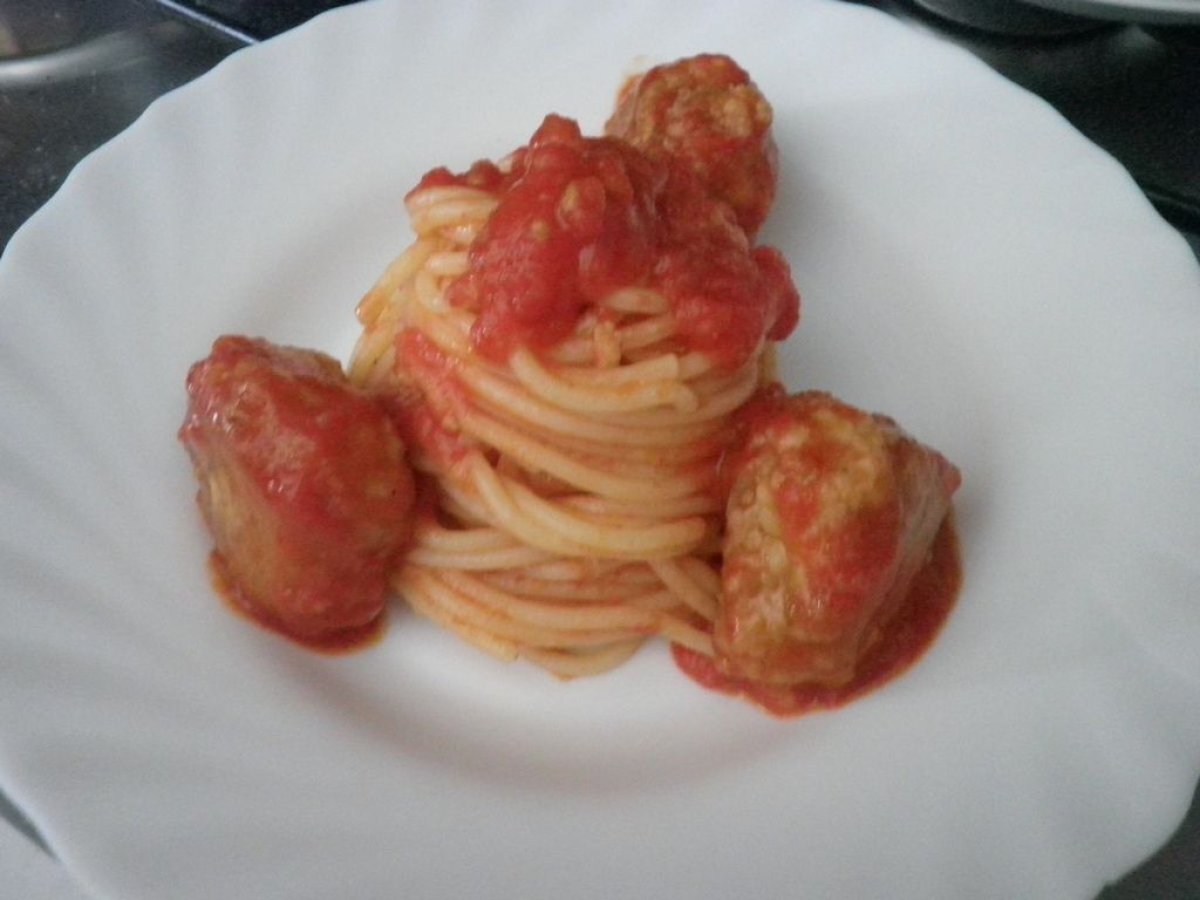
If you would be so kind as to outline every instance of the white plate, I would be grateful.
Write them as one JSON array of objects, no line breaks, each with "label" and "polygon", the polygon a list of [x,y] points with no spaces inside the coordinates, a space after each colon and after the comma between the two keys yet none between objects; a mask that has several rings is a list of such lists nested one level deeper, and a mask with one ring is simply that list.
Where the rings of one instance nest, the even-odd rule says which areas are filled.
[{"label": "white plate", "polygon": [[[658,897],[1084,898],[1155,850],[1184,814],[1200,759],[1200,522],[1194,448],[1200,438],[1200,273],[1186,246],[1149,208],[1124,172],[1045,107],[966,56],[861,7],[815,2],[555,6],[524,0],[503,5],[370,3],[348,8],[245,53],[156,104],[135,126],[81,164],[57,197],[14,237],[0,265],[0,604],[0,777],[68,865],[98,896],[115,898]],[[551,109],[598,129],[623,74],[635,64],[704,50],[729,51],[749,68],[774,103],[784,163],[781,198],[767,237],[790,255],[806,301],[804,322],[784,354],[787,381],[889,412],[954,458],[966,474],[959,507],[967,576],[960,605],[936,647],[909,676],[839,713],[781,722],[693,686],[656,647],[610,677],[569,685],[485,658],[403,614],[377,649],[338,660],[308,654],[236,619],[212,596],[187,460],[176,442],[186,369],[220,332],[245,332],[347,354],[355,335],[354,302],[408,237],[400,199],[427,167],[501,154],[522,142]]]}]

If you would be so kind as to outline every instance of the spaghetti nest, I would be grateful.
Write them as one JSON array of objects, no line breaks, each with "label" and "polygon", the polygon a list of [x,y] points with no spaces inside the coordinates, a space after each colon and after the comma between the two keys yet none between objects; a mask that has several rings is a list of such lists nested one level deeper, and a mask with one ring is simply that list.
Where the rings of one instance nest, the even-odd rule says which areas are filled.
[{"label": "spaghetti nest", "polygon": [[540,351],[519,346],[501,363],[479,352],[471,334],[479,315],[448,300],[447,290],[469,270],[469,250],[499,203],[494,192],[462,184],[422,184],[405,201],[417,240],[391,263],[357,308],[363,331],[350,363],[350,378],[393,404],[408,436],[413,467],[423,477],[428,503],[393,585],[414,609],[484,650],[506,659],[523,658],[566,678],[594,674],[618,666],[654,635],[711,656],[710,624],[717,608],[723,503],[714,483],[719,458],[730,437],[730,416],[771,377],[770,344],[764,341],[738,366],[719,365],[681,340],[675,311],[664,293],[641,285],[613,289],[582,311],[569,336]]}]

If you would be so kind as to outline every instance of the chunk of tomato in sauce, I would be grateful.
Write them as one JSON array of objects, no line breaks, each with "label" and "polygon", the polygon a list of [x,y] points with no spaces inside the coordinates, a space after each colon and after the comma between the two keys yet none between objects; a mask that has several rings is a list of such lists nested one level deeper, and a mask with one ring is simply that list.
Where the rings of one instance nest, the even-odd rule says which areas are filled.
[{"label": "chunk of tomato in sauce", "polygon": [[712,195],[695,174],[666,157],[655,160],[625,141],[607,137],[585,138],[574,121],[553,115],[546,118],[529,143],[510,156],[506,174],[480,163],[459,177],[438,169],[426,175],[417,189],[458,184],[492,192],[500,202],[468,250],[468,270],[447,288],[447,301],[476,315],[470,339],[485,357],[503,364],[518,347],[544,352],[570,335],[586,311],[617,289],[643,286],[663,293],[674,312],[681,347],[705,353],[720,365],[733,369],[748,360],[765,338],[782,339],[796,326],[800,299],[783,256],[770,248],[754,248],[726,203]]}]

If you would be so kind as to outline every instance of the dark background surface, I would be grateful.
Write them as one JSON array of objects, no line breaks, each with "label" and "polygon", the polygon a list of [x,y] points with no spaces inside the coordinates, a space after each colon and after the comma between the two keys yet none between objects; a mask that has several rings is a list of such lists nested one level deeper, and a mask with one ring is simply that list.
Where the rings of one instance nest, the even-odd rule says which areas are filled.
[{"label": "dark background surface", "polygon": [[[52,195],[79,159],[129,125],[155,98],[205,72],[231,52],[294,27],[319,12],[351,1],[343,0],[0,0],[0,252],[16,229]],[[1047,100],[1083,133],[1124,164],[1161,214],[1184,235],[1200,257],[1200,28],[1174,23],[1089,20],[1048,14],[1005,0],[848,0],[881,9],[914,28],[930,31],[969,50],[998,72]],[[1174,838],[1151,859],[1101,894],[1101,900],[1200,900],[1200,789],[1186,819]],[[0,815],[40,842],[33,828],[0,792]]]}]

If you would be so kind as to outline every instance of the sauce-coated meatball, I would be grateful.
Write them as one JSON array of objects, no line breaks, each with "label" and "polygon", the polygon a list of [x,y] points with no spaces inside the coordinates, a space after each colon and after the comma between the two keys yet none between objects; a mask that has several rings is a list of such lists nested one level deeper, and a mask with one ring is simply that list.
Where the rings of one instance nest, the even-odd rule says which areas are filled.
[{"label": "sauce-coated meatball", "polygon": [[742,68],[726,55],[705,54],[656,67],[629,81],[621,90],[615,111],[605,126],[606,134],[626,140],[652,158],[669,157],[701,179],[712,195],[728,203],[746,233],[753,238],[765,220],[775,197],[779,157],[771,132],[773,114],[770,105]]},{"label": "sauce-coated meatball", "polygon": [[768,684],[815,682],[836,685],[852,679],[859,659],[906,598],[913,577],[923,564],[960,481],[959,471],[940,454],[909,437],[891,419],[857,410],[824,393],[812,392],[790,396],[766,396],[747,411],[745,444],[731,461],[723,571],[723,597],[713,634],[717,667],[727,675]]},{"label": "sauce-coated meatball", "polygon": [[215,341],[210,356],[192,366],[187,379],[189,406],[179,435],[191,458],[199,485],[198,504],[215,542],[213,561],[216,574],[236,604],[268,625],[300,639],[311,640],[371,624],[383,611],[388,574],[409,536],[414,487],[404,447],[389,416],[378,402],[349,384],[336,361],[324,354],[228,335]]}]

